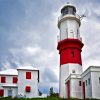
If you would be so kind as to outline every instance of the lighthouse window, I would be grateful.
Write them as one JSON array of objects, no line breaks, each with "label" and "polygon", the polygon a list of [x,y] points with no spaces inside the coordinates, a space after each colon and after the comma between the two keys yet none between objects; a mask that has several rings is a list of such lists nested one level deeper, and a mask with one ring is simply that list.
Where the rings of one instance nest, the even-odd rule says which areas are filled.
[{"label": "lighthouse window", "polygon": [[62,11],[62,15],[64,15],[68,14],[68,8],[64,8]]},{"label": "lighthouse window", "polygon": [[74,8],[69,7],[68,10],[69,15],[70,14],[74,14],[73,9]]},{"label": "lighthouse window", "polygon": [[71,52],[72,57],[74,57],[74,51]]}]

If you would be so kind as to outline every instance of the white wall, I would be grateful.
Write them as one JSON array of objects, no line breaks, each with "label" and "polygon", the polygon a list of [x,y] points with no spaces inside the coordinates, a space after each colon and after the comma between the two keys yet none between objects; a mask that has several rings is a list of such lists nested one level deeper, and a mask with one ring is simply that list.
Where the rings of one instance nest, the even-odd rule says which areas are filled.
[{"label": "white wall", "polygon": [[15,76],[9,75],[3,75],[1,76],[0,77],[0,81],[1,82],[1,78],[2,76],[6,77],[6,83],[1,83],[0,84],[2,85],[9,84],[16,84],[14,83],[13,82],[13,77],[18,77],[14,75]]},{"label": "white wall", "polygon": [[[11,84],[16,84],[14,83],[13,82],[13,77],[18,77],[14,75],[15,76],[9,75],[0,75],[0,88],[2,88],[2,85]],[[6,83],[1,83],[1,78],[2,76],[6,77]]]},{"label": "white wall", "polygon": [[[67,38],[71,38],[80,39],[80,33],[76,31],[79,30],[79,25],[77,21],[76,20],[68,19],[63,21],[62,21],[60,25],[60,40],[66,39]],[[73,32],[73,33],[72,34],[72,32]]]},{"label": "white wall", "polygon": [[81,65],[79,64],[77,64],[69,63],[69,74],[71,74],[73,70],[75,70],[75,74],[82,74],[83,70]]},{"label": "white wall", "polygon": [[[30,71],[31,73],[31,79],[26,79],[26,72],[28,71],[22,70],[18,70],[18,95],[20,95],[20,94],[24,96],[25,94],[27,98],[37,97],[38,95],[38,71]],[[27,87],[29,85],[31,87],[31,91],[30,92],[26,92],[25,89],[26,85]]]},{"label": "white wall", "polygon": [[100,82],[99,84],[100,71],[98,72],[91,72],[92,85],[92,98],[95,98],[100,99]]},{"label": "white wall", "polygon": [[79,81],[81,81],[81,79],[75,78],[76,79],[73,78],[71,79],[70,80],[70,97],[82,99],[82,82],[80,87],[79,85]]},{"label": "white wall", "polygon": [[[83,82],[85,82],[85,98],[92,98],[92,87],[91,76],[91,72],[89,72],[86,74],[87,75],[83,77]],[[88,81],[88,80],[90,77],[90,85]],[[86,83],[86,79],[87,81],[87,86]]]},{"label": "white wall", "polygon": [[65,81],[72,72],[72,70],[75,70],[75,74],[81,74],[82,72],[82,66],[78,64],[74,64],[70,63],[71,64],[64,64],[60,66],[60,74],[59,87],[59,94],[60,92],[59,96],[62,98],[67,98],[66,88]]},{"label": "white wall", "polygon": [[[99,81],[100,73],[100,67],[96,66],[90,66],[83,74],[82,73],[83,81],[85,81],[85,88],[86,98],[95,98],[100,99],[100,91],[99,93],[100,89],[100,85]],[[91,81],[90,80],[90,84],[89,86],[88,81],[89,77]],[[86,84],[86,79],[87,81],[87,87]]]},{"label": "white wall", "polygon": [[65,81],[69,74],[69,65],[68,64],[64,64],[60,66],[60,75],[59,79],[60,77],[59,82],[59,96],[62,98],[67,98],[66,88]]}]

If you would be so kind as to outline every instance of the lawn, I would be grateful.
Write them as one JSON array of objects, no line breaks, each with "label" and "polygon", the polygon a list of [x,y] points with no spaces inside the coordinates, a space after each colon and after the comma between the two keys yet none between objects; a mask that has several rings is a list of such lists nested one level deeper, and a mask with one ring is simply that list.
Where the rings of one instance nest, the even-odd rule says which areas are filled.
[{"label": "lawn", "polygon": [[[25,98],[13,98],[7,97],[5,98],[0,98],[0,100],[68,100],[66,99],[62,99],[57,97],[53,97],[41,98],[31,98],[33,99]],[[81,100],[79,99],[67,99],[70,100]],[[98,100],[96,99],[85,99],[88,100]]]}]

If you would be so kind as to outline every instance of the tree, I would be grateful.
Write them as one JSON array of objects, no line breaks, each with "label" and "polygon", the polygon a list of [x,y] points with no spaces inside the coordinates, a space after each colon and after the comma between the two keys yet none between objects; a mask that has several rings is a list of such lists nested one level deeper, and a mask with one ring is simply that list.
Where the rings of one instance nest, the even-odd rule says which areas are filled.
[{"label": "tree", "polygon": [[42,93],[38,88],[38,93],[40,97],[42,94]]},{"label": "tree", "polygon": [[53,96],[54,93],[53,88],[52,86],[49,91],[49,95],[52,96]]}]

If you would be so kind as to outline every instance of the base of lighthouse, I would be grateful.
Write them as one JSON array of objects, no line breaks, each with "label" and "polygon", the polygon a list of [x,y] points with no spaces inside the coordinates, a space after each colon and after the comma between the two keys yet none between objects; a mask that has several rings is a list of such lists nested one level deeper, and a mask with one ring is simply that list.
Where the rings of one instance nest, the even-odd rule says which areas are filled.
[{"label": "base of lighthouse", "polygon": [[68,94],[66,90],[66,86],[65,81],[68,77],[70,74],[76,74],[74,73],[81,74],[82,72],[82,66],[80,64],[76,64],[70,63],[68,64],[64,64],[60,66],[60,82],[59,86],[60,84],[59,88],[60,86],[59,92],[60,94],[58,95],[62,98],[68,98],[67,95]]}]

